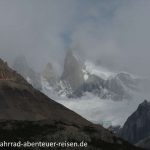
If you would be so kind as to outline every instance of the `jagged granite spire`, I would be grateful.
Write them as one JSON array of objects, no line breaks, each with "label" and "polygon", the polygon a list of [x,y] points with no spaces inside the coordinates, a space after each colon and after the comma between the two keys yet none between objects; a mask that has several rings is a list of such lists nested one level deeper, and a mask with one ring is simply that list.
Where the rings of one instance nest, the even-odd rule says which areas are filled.
[{"label": "jagged granite spire", "polygon": [[64,70],[62,75],[62,79],[68,82],[74,91],[76,89],[83,83],[84,79],[82,70],[82,66],[73,53],[73,51],[69,49],[67,52],[65,59],[64,66]]}]

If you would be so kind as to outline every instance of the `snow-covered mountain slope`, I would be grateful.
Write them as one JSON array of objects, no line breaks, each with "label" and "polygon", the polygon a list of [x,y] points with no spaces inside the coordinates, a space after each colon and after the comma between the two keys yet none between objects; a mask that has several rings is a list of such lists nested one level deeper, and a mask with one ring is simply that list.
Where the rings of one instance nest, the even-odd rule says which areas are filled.
[{"label": "snow-covered mountain slope", "polygon": [[[92,62],[87,61],[84,63],[80,63],[79,61],[74,65],[67,65],[68,70],[69,70],[65,76],[65,78],[61,78],[57,80],[56,86],[51,86],[47,80],[43,78],[42,81],[43,92],[49,96],[56,99],[60,103],[80,114],[89,120],[93,122],[99,123],[104,125],[104,126],[108,127],[108,125],[123,125],[128,116],[132,114],[141,101],[146,97],[142,93],[140,88],[142,84],[147,81],[126,72],[121,72],[117,73],[111,72],[103,67],[94,65]],[[82,80],[79,84],[75,84],[77,88],[72,88],[74,80],[76,81],[80,77],[77,72],[82,73]],[[76,57],[72,56],[70,57],[74,57],[75,61],[77,61]],[[76,72],[76,64],[78,68]],[[74,77],[71,77],[73,72]]]},{"label": "snow-covered mountain slope", "polygon": [[83,70],[84,74],[84,76],[87,78],[85,79],[89,78],[85,76],[88,76],[90,73],[90,75],[94,75],[99,77],[105,80],[106,80],[111,76],[115,75],[115,73],[111,72],[105,68],[100,66],[96,65],[93,63],[89,61],[85,61],[84,66],[85,66]]},{"label": "snow-covered mountain slope", "polygon": [[138,79],[132,75],[128,73],[123,72],[119,73],[115,73],[108,70],[103,67],[96,65],[90,61],[86,61],[81,63],[77,57],[72,51],[68,51],[67,55],[66,56],[64,66],[64,70],[62,75],[60,79],[57,83],[58,88],[56,88],[58,93],[61,95],[61,92],[63,96],[65,95],[68,97],[76,98],[84,96],[86,92],[92,93],[100,98],[104,99],[121,100],[126,99],[124,98],[131,99],[132,97],[132,93],[137,90],[138,85]]},{"label": "snow-covered mountain slope", "polygon": [[136,78],[128,73],[112,73],[99,67],[96,71],[94,67],[93,71],[91,67],[90,69],[92,70],[85,70],[83,71],[85,80],[83,84],[75,91],[74,91],[73,95],[74,97],[78,97],[83,96],[85,92],[90,92],[99,97],[102,98],[117,100],[121,100],[127,98],[127,99],[132,98],[132,94],[133,92],[138,90],[138,78]]},{"label": "snow-covered mountain slope", "polygon": [[54,88],[50,87],[50,86],[46,80],[44,80],[43,83],[43,92],[47,95],[52,98],[55,98],[56,101],[60,103],[83,116],[87,119],[95,123],[101,124],[106,127],[120,125],[122,126],[128,117],[129,116],[134,112],[137,107],[142,101],[145,97],[139,92],[133,92],[134,96],[131,101],[131,99],[124,99],[121,101],[114,101],[110,99],[102,98],[100,98],[96,95],[92,93],[86,92],[82,97],[70,98],[66,97],[68,90],[65,89],[58,94]]}]

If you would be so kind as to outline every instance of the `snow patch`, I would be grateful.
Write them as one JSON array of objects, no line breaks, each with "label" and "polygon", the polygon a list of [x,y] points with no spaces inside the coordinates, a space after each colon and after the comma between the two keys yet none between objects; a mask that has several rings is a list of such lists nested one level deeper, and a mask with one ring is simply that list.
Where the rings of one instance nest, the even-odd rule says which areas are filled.
[{"label": "snow patch", "polygon": [[87,61],[85,63],[85,72],[87,72],[87,73],[95,75],[102,78],[102,79],[107,80],[109,77],[114,75],[116,73],[111,72],[104,68],[100,66],[97,66],[91,62]]},{"label": "snow patch", "polygon": [[32,81],[30,77],[27,77],[26,79],[28,83],[32,84]]},{"label": "snow patch", "polygon": [[89,77],[88,73],[84,68],[82,71],[84,75],[84,80],[86,81]]}]

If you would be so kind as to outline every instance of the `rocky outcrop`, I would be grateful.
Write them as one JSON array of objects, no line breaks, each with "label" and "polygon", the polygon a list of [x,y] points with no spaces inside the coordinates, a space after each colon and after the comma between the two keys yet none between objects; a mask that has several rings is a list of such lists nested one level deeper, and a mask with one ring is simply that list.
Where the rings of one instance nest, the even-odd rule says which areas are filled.
[{"label": "rocky outcrop", "polygon": [[61,80],[66,82],[71,86],[72,90],[75,90],[83,84],[84,80],[82,69],[82,66],[76,58],[71,50],[67,50],[69,51],[67,52],[64,64],[64,68],[63,73],[61,79]]},{"label": "rocky outcrop", "polygon": [[98,96],[99,97],[103,99],[111,99],[116,101],[119,100],[128,99],[132,99],[132,96],[131,91],[136,91],[138,86],[136,80],[137,79],[132,78],[129,74],[125,73],[119,73],[115,75],[108,78],[109,79],[104,79],[96,75],[90,74],[89,72],[88,77],[84,82],[84,83],[79,86],[81,87],[79,87],[73,92],[72,96],[75,97],[79,97],[83,96],[85,92],[88,92]]},{"label": "rocky outcrop", "polygon": [[88,70],[86,70],[86,65],[80,63],[80,62],[75,56],[71,50],[67,53],[65,60],[64,67],[64,71],[61,80],[63,84],[63,87],[67,87],[64,89],[68,89],[69,97],[80,97],[84,95],[84,93],[89,92],[101,98],[106,99],[119,100],[128,99],[132,99],[132,91],[137,91],[138,89],[138,83],[139,83],[136,78],[132,77],[130,74],[122,72],[122,73],[115,74],[105,79],[104,78],[93,73]]},{"label": "rocky outcrop", "polygon": [[115,100],[129,99],[133,98],[132,97],[131,91],[136,91],[138,89],[138,85],[136,79],[132,78],[130,74],[126,73],[119,73],[114,76],[107,79],[105,83],[105,88],[112,94],[110,94],[112,99]]},{"label": "rocky outcrop", "polygon": [[104,95],[104,87],[105,89],[104,85],[105,81],[99,77],[95,75],[89,75],[87,80],[85,81],[84,82],[81,86],[74,91],[72,95],[74,97],[79,97],[83,96],[85,92],[88,92],[98,96],[102,98]]},{"label": "rocky outcrop", "polygon": [[136,111],[128,118],[124,125],[119,134],[119,136],[128,141],[129,141],[129,142],[134,144],[147,137],[150,136],[150,125],[149,127],[150,123],[150,101],[149,103],[146,99],[144,102],[140,104]]}]

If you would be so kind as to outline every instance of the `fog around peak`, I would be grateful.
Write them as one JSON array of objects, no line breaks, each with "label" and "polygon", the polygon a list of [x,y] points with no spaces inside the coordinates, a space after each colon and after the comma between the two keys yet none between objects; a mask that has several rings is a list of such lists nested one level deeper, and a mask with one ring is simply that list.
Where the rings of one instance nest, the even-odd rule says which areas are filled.
[{"label": "fog around peak", "polygon": [[81,56],[81,58],[95,62],[99,62],[99,64],[106,67],[111,70],[121,70],[130,72],[142,76],[150,76],[149,66],[150,60],[149,58],[150,54],[150,47],[149,43],[150,36],[150,32],[149,28],[150,24],[149,13],[150,9],[150,1],[132,0],[134,1],[106,0],[107,1],[99,0],[57,0],[47,0],[43,1],[37,0],[28,0],[24,1],[14,0],[1,0],[0,5],[0,56],[11,64],[18,55],[24,55],[27,59],[29,64],[37,70],[42,70],[48,62],[53,62],[62,69],[63,66],[64,58],[68,49],[72,49]]}]

